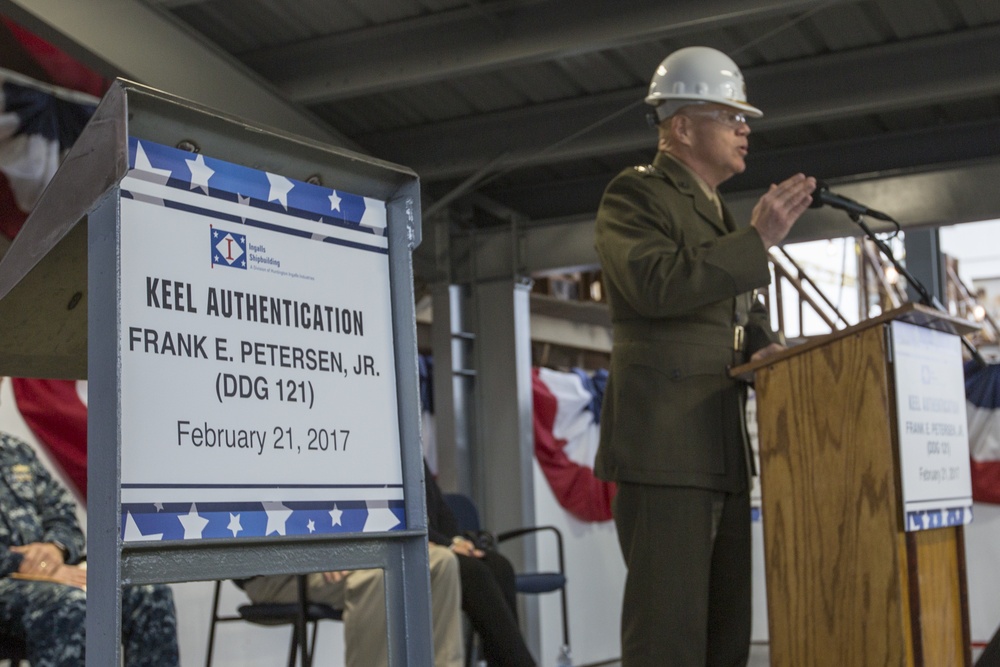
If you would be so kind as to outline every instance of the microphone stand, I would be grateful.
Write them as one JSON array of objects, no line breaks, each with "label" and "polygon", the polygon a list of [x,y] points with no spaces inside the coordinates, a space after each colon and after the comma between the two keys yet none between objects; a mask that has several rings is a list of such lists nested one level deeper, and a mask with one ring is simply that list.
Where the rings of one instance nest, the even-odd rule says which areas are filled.
[{"label": "microphone stand", "polygon": [[[879,238],[875,234],[865,222],[861,213],[849,212],[848,214],[854,222],[858,224],[865,233],[875,244],[882,253],[892,264],[899,274],[903,276],[911,287],[919,294],[921,304],[935,309],[947,315],[948,311],[936,296],[931,294],[923,284],[917,279],[896,259],[887,243]],[[960,340],[979,368],[984,368],[988,365],[975,346],[963,336],[959,335]]]}]

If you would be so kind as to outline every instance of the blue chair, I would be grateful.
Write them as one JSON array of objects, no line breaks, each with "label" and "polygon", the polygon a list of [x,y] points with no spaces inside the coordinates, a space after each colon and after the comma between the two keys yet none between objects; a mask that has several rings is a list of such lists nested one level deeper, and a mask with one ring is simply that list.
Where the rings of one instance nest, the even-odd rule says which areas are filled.
[{"label": "blue chair", "polygon": [[[556,542],[558,562],[558,572],[515,573],[516,592],[526,594],[543,594],[559,591],[561,599],[563,646],[570,647],[569,639],[565,566],[561,531],[554,526],[535,526],[520,528],[496,534],[495,539],[497,544],[513,539],[543,531],[554,533]],[[446,493],[443,498],[455,517],[460,530],[478,533],[482,530],[478,510],[470,498],[462,494]]]},{"label": "blue chair", "polygon": [[[213,655],[216,627],[217,623],[240,621],[266,626],[292,625],[293,629],[289,652],[288,667],[295,667],[297,653],[301,653],[301,667],[310,667],[315,648],[319,621],[324,620],[342,621],[342,611],[321,603],[311,603],[307,601],[305,575],[298,575],[300,603],[271,603],[247,604],[239,606],[236,615],[225,616],[219,613],[219,603],[222,581],[216,581],[212,606],[212,611],[206,661],[206,667],[211,667]],[[312,626],[311,637],[309,631],[310,624]]]}]

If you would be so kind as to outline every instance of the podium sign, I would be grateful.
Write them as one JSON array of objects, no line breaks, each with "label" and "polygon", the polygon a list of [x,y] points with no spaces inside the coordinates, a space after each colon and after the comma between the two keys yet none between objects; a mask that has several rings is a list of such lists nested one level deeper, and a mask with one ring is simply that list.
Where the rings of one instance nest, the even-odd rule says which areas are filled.
[{"label": "podium sign", "polygon": [[902,500],[906,532],[966,524],[971,522],[973,506],[961,342],[959,336],[894,320],[891,325],[893,371],[896,385],[896,407]]},{"label": "podium sign", "polygon": [[385,531],[405,527],[390,301],[385,203],[134,138],[129,138],[129,170],[121,182],[120,288],[121,456],[122,537],[126,541],[277,536],[331,532]]}]

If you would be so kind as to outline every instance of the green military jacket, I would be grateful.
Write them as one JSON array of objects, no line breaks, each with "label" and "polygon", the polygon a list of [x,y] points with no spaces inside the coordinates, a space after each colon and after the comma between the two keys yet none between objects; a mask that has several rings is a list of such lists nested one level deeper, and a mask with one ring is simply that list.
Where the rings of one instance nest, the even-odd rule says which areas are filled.
[{"label": "green military jacket", "polygon": [[596,247],[601,262],[613,326],[613,349],[608,384],[602,409],[600,443],[595,465],[596,474],[605,480],[662,485],[677,485],[731,491],[745,489],[748,475],[748,450],[743,420],[744,388],[728,376],[728,368],[745,360],[753,352],[778,339],[770,328],[768,314],[752,292],[770,283],[767,253],[756,229],[738,226],[724,205],[722,217],[690,173],[670,158],[659,153],[652,165],[626,169],[611,182],[604,193],[596,220]]}]

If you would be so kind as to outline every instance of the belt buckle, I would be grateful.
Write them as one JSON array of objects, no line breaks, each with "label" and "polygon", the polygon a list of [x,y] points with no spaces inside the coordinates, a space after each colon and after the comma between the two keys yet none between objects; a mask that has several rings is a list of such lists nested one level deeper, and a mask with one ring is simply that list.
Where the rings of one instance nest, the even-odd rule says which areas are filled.
[{"label": "belt buckle", "polygon": [[745,327],[741,325],[736,325],[734,328],[734,332],[733,347],[734,351],[742,351],[744,346],[745,331]]}]

